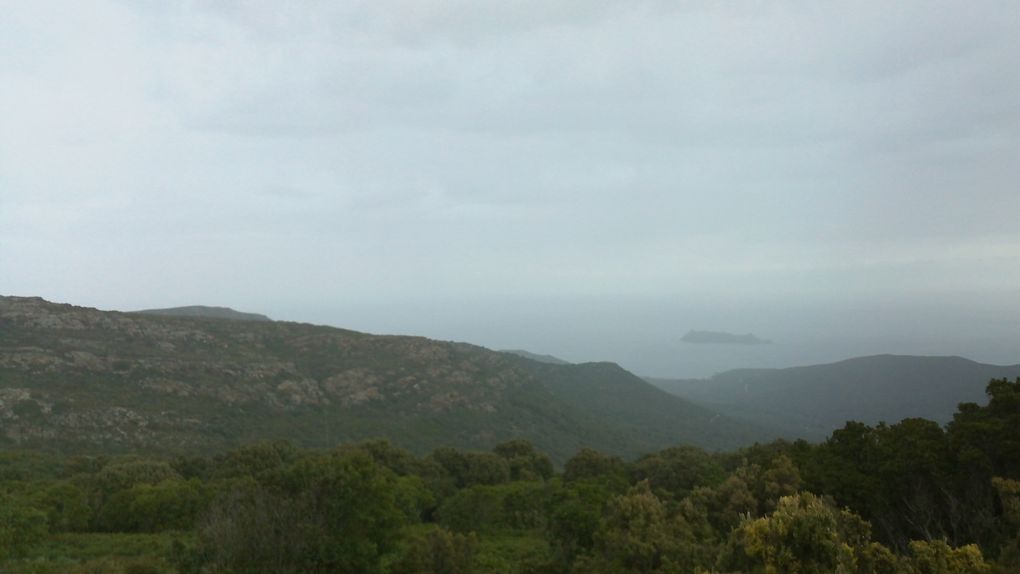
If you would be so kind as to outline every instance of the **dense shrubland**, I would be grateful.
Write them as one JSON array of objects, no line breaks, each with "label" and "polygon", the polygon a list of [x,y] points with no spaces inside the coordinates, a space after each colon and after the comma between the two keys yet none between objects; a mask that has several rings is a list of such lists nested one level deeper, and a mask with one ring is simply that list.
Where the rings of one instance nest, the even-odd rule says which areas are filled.
[{"label": "dense shrubland", "polygon": [[711,453],[682,445],[627,461],[587,449],[579,452],[557,473],[549,458],[524,441],[505,442],[487,453],[441,448],[421,458],[382,440],[343,445],[328,451],[298,449],[286,443],[259,443],[217,456],[150,460],[138,457],[62,457],[16,452],[0,453],[0,550],[4,572],[255,573],[367,572],[661,573],[712,572],[971,573],[1020,571],[1020,381],[995,380],[988,385],[989,405],[963,404],[946,428],[920,418],[873,426],[850,422],[820,444],[775,442],[728,453]]}]

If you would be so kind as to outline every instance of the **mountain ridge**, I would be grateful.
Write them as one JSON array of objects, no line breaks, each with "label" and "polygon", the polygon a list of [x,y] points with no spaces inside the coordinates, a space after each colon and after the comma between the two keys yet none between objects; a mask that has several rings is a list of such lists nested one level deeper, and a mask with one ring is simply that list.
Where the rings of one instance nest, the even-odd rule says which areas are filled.
[{"label": "mountain ridge", "polygon": [[[525,438],[561,462],[584,446],[628,457],[684,442],[711,449],[734,448],[759,439],[759,429],[730,421],[732,432],[717,436],[691,432],[682,423],[649,434],[647,425],[605,420],[606,414],[571,398],[577,383],[586,379],[567,364],[551,371],[530,360],[468,344],[436,341],[419,337],[368,334],[331,327],[279,321],[226,321],[197,317],[122,313],[48,302],[39,298],[0,297],[0,435],[8,444],[57,448],[72,451],[218,451],[251,441],[283,438],[305,446],[326,446],[345,441],[384,437],[419,453],[439,446],[484,449],[511,438]],[[658,391],[634,375],[613,370],[600,386],[645,384],[645,394]],[[667,408],[679,422],[699,409],[681,401]],[[569,384],[558,380],[570,374]]]},{"label": "mountain ridge", "polygon": [[857,420],[869,424],[898,421],[904,418],[927,418],[943,424],[949,421],[958,404],[964,402],[983,403],[985,386],[992,378],[1013,378],[1020,375],[1020,365],[988,365],[961,356],[931,356],[880,354],[846,359],[831,363],[772,369],[736,369],[717,374],[706,379],[675,379],[645,378],[650,382],[676,395],[732,416],[781,427],[786,434],[809,439],[820,439],[849,420]]}]

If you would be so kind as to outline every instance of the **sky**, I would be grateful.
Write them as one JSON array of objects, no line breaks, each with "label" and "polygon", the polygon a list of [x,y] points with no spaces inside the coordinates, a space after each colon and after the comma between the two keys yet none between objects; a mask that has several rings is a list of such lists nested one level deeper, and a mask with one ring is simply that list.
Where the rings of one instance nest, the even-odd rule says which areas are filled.
[{"label": "sky", "polygon": [[[1020,2],[1006,1],[675,2],[407,0],[201,2],[0,0],[0,292],[119,311],[204,303],[377,333],[410,334],[553,354],[572,361],[611,360],[641,374],[692,378],[730,368],[806,364],[875,353],[950,354],[999,364],[1020,363]],[[772,345],[694,345],[679,341],[689,329],[753,333]]]}]

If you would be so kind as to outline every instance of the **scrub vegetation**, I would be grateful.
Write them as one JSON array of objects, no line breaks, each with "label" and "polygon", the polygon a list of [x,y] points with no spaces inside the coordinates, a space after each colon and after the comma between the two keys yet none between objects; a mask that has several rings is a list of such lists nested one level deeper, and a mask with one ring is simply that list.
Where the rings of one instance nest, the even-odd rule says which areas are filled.
[{"label": "scrub vegetation", "polygon": [[212,456],[149,458],[137,456],[61,456],[8,450],[0,458],[0,547],[4,572],[21,573],[426,573],[645,573],[826,572],[891,574],[1017,572],[1020,559],[1020,381],[991,380],[987,406],[963,403],[946,427],[925,419],[906,419],[892,425],[849,422],[819,444],[777,441],[726,453],[711,453],[692,446],[676,446],[628,461],[587,448],[576,453],[560,468],[525,440],[507,441],[486,452],[441,448],[419,457],[382,439],[344,444],[325,450],[302,449],[285,442],[261,442]]}]

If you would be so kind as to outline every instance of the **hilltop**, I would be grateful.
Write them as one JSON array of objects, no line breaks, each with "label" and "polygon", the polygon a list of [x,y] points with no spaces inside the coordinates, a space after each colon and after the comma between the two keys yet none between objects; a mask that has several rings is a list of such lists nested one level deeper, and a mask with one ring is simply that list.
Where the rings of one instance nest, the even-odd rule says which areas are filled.
[{"label": "hilltop", "polygon": [[272,321],[269,317],[261,314],[242,312],[226,307],[206,306],[197,305],[193,306],[189,306],[159,309],[152,309],[137,311],[134,313],[153,315],[202,318],[221,319],[253,321]]}]

